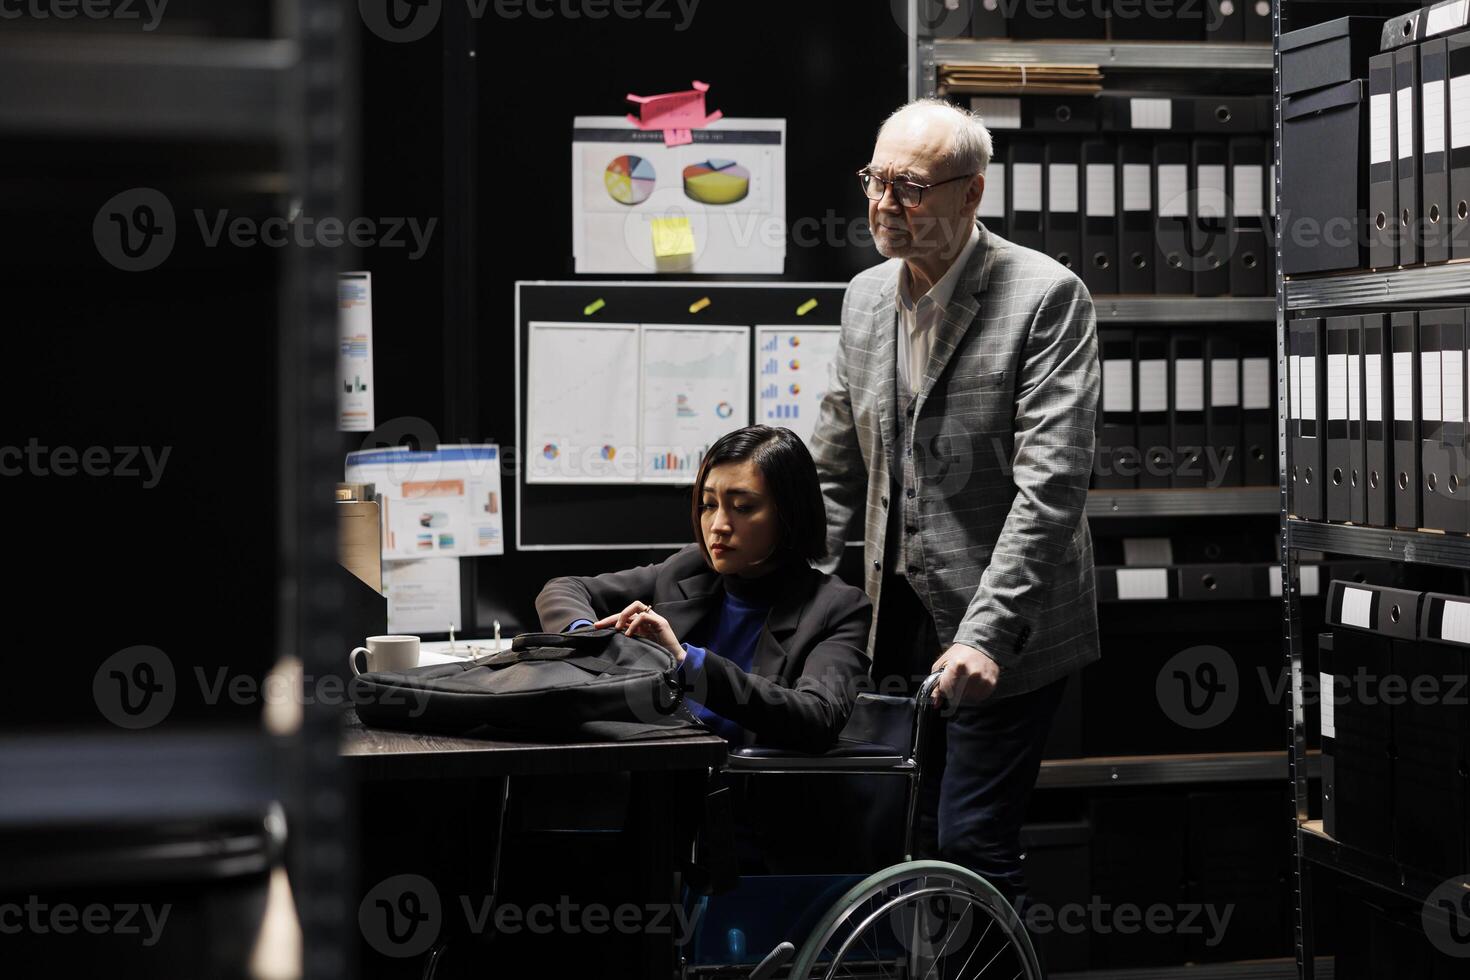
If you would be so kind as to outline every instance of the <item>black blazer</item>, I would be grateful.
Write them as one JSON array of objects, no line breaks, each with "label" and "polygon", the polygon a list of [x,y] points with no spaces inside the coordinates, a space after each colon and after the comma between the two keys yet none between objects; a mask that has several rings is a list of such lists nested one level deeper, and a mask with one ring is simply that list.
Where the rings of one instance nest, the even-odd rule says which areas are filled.
[{"label": "black blazer", "polygon": [[[869,666],[866,650],[872,610],[865,592],[809,567],[796,574],[796,584],[774,604],[759,638],[750,673],[710,650],[698,683],[688,696],[745,728],[760,744],[816,751],[828,749],[844,727]],[[562,632],[578,619],[597,620],[620,611],[638,599],[651,604],[683,642],[705,617],[720,609],[725,593],[722,577],[708,566],[698,545],[690,545],[661,563],[589,577],[567,576],[549,581],[535,602],[543,631]]]}]

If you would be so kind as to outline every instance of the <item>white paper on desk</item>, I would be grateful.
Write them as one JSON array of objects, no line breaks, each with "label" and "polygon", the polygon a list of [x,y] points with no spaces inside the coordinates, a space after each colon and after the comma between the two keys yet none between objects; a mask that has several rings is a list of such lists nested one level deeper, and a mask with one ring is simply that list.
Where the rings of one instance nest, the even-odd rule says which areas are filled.
[{"label": "white paper on desk", "polygon": [[384,590],[387,597],[387,629],[390,634],[446,633],[451,626],[462,623],[460,596],[460,571],[458,558],[441,557],[415,560],[385,561],[383,567]]},{"label": "white paper on desk", "polygon": [[339,351],[338,374],[339,431],[369,432],[375,429],[372,331],[371,276],[368,272],[340,273],[338,285],[339,307]]},{"label": "white paper on desk", "polygon": [[750,424],[749,375],[750,328],[745,326],[668,326],[645,324],[642,329],[641,382],[641,471],[643,482],[692,483],[706,451],[715,440],[733,430]]},{"label": "white paper on desk", "polygon": [[527,444],[525,467],[526,483],[630,483],[638,481],[640,328],[638,324],[530,322],[527,385]]},{"label": "white paper on desk", "polygon": [[821,404],[829,386],[830,374],[834,367],[840,328],[791,326],[756,326],[757,359],[756,405],[755,420],[766,425],[789,428],[809,445]]},{"label": "white paper on desk", "polygon": [[[576,273],[650,273],[667,272],[777,274],[784,272],[786,246],[785,153],[786,120],[777,118],[724,118],[691,132],[692,143],[667,147],[661,130],[640,130],[623,117],[587,116],[573,118],[572,148],[573,247]],[[656,218],[687,218],[694,242],[693,254],[658,258],[654,254],[651,221]]]},{"label": "white paper on desk", "polygon": [[350,453],[347,459],[346,480],[374,484],[380,505],[383,531],[383,556],[385,560],[442,556],[498,555],[504,553],[504,535],[499,446],[487,444],[475,446],[438,446],[434,450],[382,449]]}]

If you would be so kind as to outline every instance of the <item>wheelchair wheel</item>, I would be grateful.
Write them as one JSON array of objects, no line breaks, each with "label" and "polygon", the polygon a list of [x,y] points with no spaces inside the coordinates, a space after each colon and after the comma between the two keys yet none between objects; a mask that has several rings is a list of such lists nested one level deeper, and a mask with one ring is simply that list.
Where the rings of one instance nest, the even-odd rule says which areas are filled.
[{"label": "wheelchair wheel", "polygon": [[972,980],[978,978],[1041,980],[1042,974],[1032,945],[1014,909],[988,882],[967,869],[940,861],[913,861],[892,866],[855,885],[825,915],[794,959],[790,980],[817,978],[932,978],[936,980]]}]

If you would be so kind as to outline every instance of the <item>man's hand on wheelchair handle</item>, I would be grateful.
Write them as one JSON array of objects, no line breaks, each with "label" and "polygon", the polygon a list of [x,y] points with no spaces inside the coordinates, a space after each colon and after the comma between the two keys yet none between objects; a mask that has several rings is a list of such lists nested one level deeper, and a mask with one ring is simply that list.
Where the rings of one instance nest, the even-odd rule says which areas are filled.
[{"label": "man's hand on wheelchair handle", "polygon": [[1000,668],[997,662],[980,650],[963,644],[955,643],[935,660],[930,672],[941,672],[941,678],[932,695],[932,704],[936,707],[947,705],[977,704],[989,698],[996,688],[1000,677]]}]

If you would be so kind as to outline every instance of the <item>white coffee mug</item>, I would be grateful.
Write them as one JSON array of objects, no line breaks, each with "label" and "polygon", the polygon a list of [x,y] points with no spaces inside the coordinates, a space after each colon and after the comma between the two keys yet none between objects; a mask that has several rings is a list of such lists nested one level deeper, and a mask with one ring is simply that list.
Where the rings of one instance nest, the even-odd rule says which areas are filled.
[{"label": "white coffee mug", "polygon": [[[354,675],[360,675],[365,672],[388,671],[401,671],[418,665],[420,650],[420,638],[412,635],[381,635],[368,637],[365,646],[354,648],[349,657],[349,663]],[[364,654],[366,670],[359,670],[357,663],[358,653]]]}]

